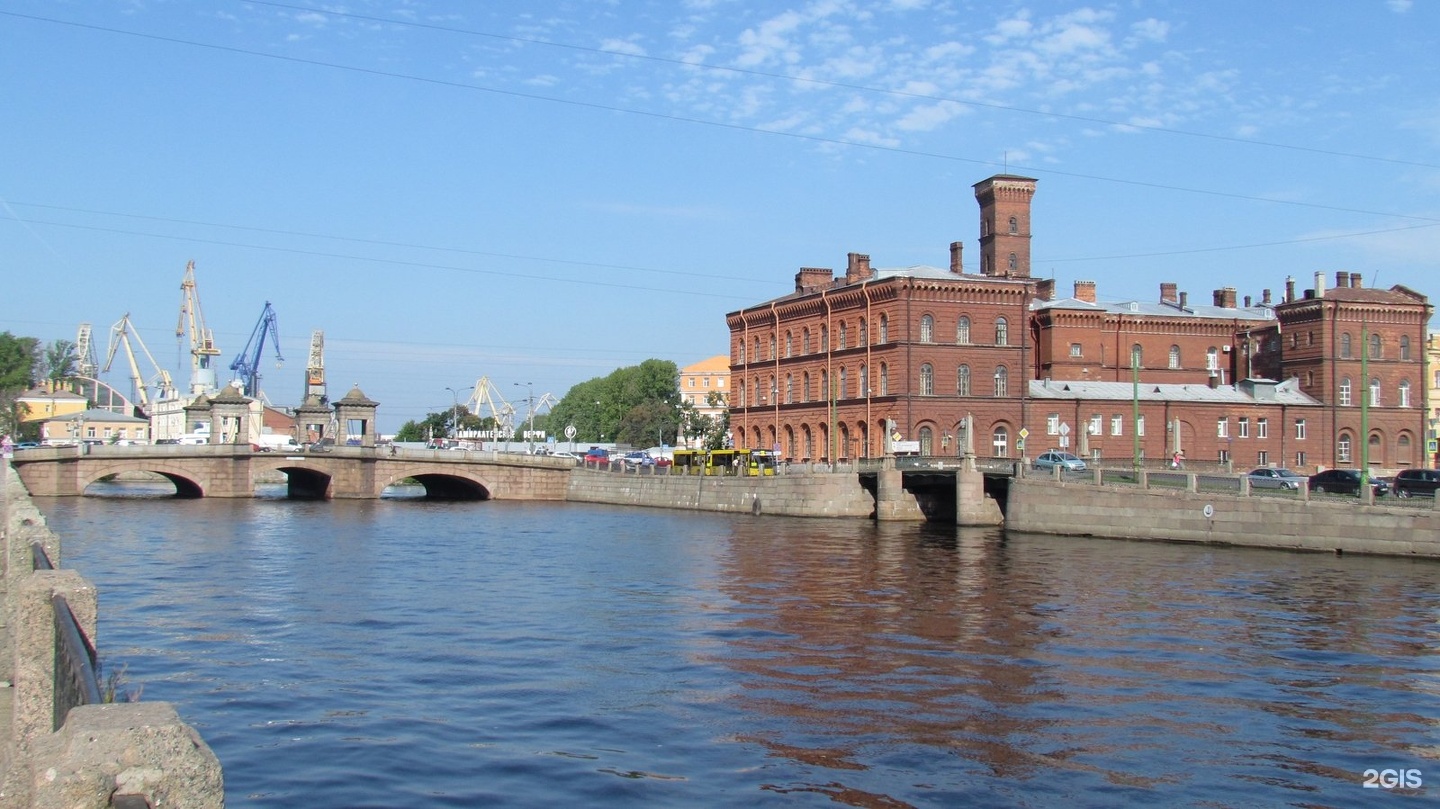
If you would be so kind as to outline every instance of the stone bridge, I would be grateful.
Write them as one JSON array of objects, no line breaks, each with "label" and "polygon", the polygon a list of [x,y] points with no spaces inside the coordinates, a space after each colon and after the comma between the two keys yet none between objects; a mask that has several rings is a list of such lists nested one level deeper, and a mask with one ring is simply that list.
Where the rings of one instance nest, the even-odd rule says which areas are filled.
[{"label": "stone bridge", "polygon": [[565,500],[573,460],[503,453],[424,450],[399,450],[392,454],[388,448],[337,447],[321,452],[257,452],[248,445],[166,445],[136,446],[89,446],[31,449],[15,453],[12,463],[33,496],[80,496],[93,483],[129,473],[154,473],[173,482],[178,497],[255,497],[257,482],[284,477],[291,499],[378,499],[387,487],[408,479],[422,484],[431,499],[470,499]]}]

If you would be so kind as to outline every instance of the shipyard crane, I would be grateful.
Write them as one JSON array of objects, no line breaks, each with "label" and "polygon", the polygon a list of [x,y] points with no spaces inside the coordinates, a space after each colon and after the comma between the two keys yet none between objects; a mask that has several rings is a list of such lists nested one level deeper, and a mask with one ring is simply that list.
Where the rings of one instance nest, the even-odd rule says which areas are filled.
[{"label": "shipyard crane", "polygon": [[513,405],[506,401],[488,377],[481,377],[477,382],[470,398],[466,403],[477,417],[485,418],[487,416],[493,420],[497,434],[502,434],[507,439],[514,434],[514,419],[516,411]]},{"label": "shipyard crane", "polygon": [[79,324],[75,346],[75,355],[77,359],[76,371],[78,376],[92,378],[97,376],[99,367],[93,341],[92,328],[89,322]]},{"label": "shipyard crane", "polygon": [[[104,372],[109,372],[118,350],[123,347],[129,365],[132,388],[142,410],[148,412],[151,401],[174,398],[175,390],[169,371],[160,367],[131,323],[128,312],[111,329]],[[143,377],[133,347],[137,346],[156,372],[148,379]],[[149,392],[152,386],[157,389],[158,395],[152,397]]]},{"label": "shipyard crane", "polygon": [[271,336],[277,367],[283,364],[279,341],[277,316],[270,302],[267,301],[246,345],[231,364],[229,368],[237,374],[236,378],[241,384],[242,392],[249,397],[264,399],[260,386],[259,364],[264,353],[266,336]]},{"label": "shipyard crane", "polygon": [[215,392],[218,388],[212,360],[221,353],[214,340],[213,333],[205,324],[194,275],[195,265],[193,260],[188,262],[182,285],[182,301],[176,331],[177,342],[188,336],[191,358],[190,394],[195,395]]},{"label": "shipyard crane", "polygon": [[313,330],[311,344],[306,373],[306,385],[302,402],[309,402],[313,399],[322,404],[328,402],[327,390],[325,381],[323,356],[324,334],[323,330]]}]

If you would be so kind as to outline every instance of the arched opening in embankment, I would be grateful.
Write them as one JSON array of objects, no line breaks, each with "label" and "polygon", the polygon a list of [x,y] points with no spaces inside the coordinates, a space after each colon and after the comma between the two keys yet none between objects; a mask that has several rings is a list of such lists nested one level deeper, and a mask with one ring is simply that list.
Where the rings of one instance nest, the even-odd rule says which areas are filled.
[{"label": "arched opening in embankment", "polygon": [[286,499],[315,500],[325,499],[329,496],[332,479],[330,475],[315,470],[299,467],[281,467],[276,470],[286,475]]}]

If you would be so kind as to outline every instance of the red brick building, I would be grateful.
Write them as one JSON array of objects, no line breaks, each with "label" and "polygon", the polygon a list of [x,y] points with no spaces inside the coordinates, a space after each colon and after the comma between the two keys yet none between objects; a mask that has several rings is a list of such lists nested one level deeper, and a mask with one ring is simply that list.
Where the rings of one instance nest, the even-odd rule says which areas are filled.
[{"label": "red brick building", "polygon": [[[1193,304],[1175,283],[1161,283],[1158,302],[1099,302],[1095,282],[1077,281],[1072,298],[1056,299],[1054,282],[1030,278],[1031,207],[1036,180],[999,174],[974,186],[980,213],[980,273],[965,273],[962,243],[951,243],[949,267],[872,268],[869,256],[851,252],[842,278],[829,269],[801,268],[792,294],[730,313],[733,438],[737,446],[773,448],[796,460],[880,456],[895,437],[918,442],[923,455],[958,455],[970,445],[979,456],[1020,457],[1057,447],[1100,459],[1167,458],[1178,451],[1195,460],[1303,467],[1359,464],[1363,433],[1372,466],[1391,468],[1422,462],[1425,419],[1424,339],[1431,308],[1424,296],[1404,288],[1364,290],[1357,274],[1339,272],[1337,289],[1325,290],[1322,276],[1300,297],[1290,279],[1277,303],[1268,289],[1238,301],[1235,289],[1213,290],[1209,304]],[[1370,406],[1361,409],[1357,385],[1370,378]],[[1360,343],[1376,349],[1361,368]]]}]

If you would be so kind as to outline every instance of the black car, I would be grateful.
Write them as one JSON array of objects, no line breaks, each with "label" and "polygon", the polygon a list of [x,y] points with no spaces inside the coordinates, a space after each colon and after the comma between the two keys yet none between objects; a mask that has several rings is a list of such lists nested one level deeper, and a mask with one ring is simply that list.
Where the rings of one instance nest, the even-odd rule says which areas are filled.
[{"label": "black car", "polygon": [[[1352,469],[1331,469],[1309,476],[1309,490],[1316,493],[1330,493],[1359,495],[1361,483],[1360,471]],[[1389,485],[1384,479],[1371,477],[1370,482],[1375,497],[1384,496],[1389,490]]]},{"label": "black car", "polygon": [[1428,469],[1405,469],[1395,476],[1392,483],[1392,487],[1397,497],[1409,497],[1413,495],[1430,496],[1435,496],[1436,491],[1440,486],[1440,470]]}]

